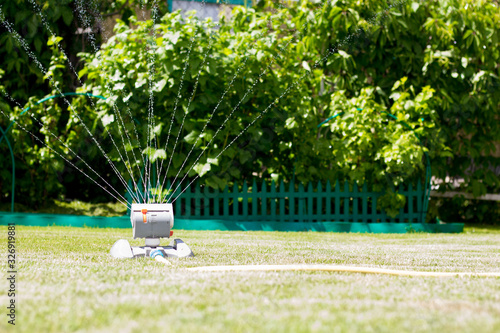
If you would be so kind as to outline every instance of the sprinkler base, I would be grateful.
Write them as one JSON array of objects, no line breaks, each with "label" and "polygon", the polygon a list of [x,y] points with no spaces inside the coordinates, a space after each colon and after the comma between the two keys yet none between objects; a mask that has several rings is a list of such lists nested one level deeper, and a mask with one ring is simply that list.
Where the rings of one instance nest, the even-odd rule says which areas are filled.
[{"label": "sprinkler base", "polygon": [[176,239],[172,240],[168,246],[150,246],[132,247],[128,241],[124,239],[119,239],[113,246],[110,251],[111,256],[115,258],[126,258],[149,257],[151,252],[155,250],[159,250],[163,253],[165,257],[177,258],[192,257],[195,255],[194,254],[187,244],[186,244],[180,239]]}]

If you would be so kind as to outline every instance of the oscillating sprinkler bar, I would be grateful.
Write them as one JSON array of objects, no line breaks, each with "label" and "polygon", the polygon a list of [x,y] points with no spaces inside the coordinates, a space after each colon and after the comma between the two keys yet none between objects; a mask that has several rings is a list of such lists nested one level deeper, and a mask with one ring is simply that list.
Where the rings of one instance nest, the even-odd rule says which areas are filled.
[{"label": "oscillating sprinkler bar", "polygon": [[190,248],[180,239],[175,239],[167,246],[161,246],[161,238],[170,238],[173,234],[174,219],[173,206],[171,203],[157,204],[148,204],[136,203],[131,206],[130,218],[133,230],[133,238],[145,238],[145,246],[139,247],[132,247],[127,240],[122,239],[117,241],[110,250],[111,255],[116,258],[123,258],[150,257],[158,261],[165,262],[167,257],[174,257],[176,258],[194,256]]},{"label": "oscillating sprinkler bar", "polygon": [[174,217],[172,204],[167,203],[165,204],[132,204],[130,216],[131,222],[133,229],[133,235],[134,239],[139,238],[145,238],[146,246],[153,246],[155,247],[160,245],[160,238],[170,238],[173,234],[172,229],[174,225]]}]

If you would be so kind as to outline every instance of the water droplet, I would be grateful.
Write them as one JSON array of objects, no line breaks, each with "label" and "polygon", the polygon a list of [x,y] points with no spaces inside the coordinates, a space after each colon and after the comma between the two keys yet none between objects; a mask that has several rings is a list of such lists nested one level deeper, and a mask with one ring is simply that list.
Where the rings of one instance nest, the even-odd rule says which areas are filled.
[{"label": "water droplet", "polygon": [[483,49],[486,49],[486,47],[487,46],[483,45]]}]

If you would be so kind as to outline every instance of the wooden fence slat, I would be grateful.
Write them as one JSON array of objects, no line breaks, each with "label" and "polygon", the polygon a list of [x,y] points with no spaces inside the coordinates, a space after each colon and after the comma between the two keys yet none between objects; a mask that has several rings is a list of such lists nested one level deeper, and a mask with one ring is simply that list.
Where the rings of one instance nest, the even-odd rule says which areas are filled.
[{"label": "wooden fence slat", "polygon": [[[399,213],[396,217],[396,221],[399,222],[404,222],[404,209],[402,208],[399,209]],[[404,189],[401,183],[398,188],[398,192],[401,193],[405,190]]]},{"label": "wooden fence slat", "polygon": [[303,222],[308,218],[305,214],[305,208],[304,201],[306,197],[303,184],[299,183],[297,195],[298,201],[298,205],[297,218],[299,222]]},{"label": "wooden fence slat", "polygon": [[235,183],[233,186],[232,196],[233,200],[233,218],[237,220],[239,216],[239,193],[237,184]]},{"label": "wooden fence slat", "polygon": [[[189,188],[184,192],[185,196],[185,216],[189,217],[192,216],[192,210],[191,212],[193,196],[192,195],[192,188]],[[181,188],[179,185],[179,189]]]},{"label": "wooden fence slat", "polygon": [[240,196],[242,200],[242,216],[247,217],[248,217],[248,189],[247,182],[245,181],[243,186],[242,191]]},{"label": "wooden fence slat", "polygon": [[325,218],[328,220],[334,220],[334,219],[331,212],[331,206],[332,194],[330,181],[328,180],[326,185],[325,192],[326,197],[325,198],[325,209],[326,207]]},{"label": "wooden fence slat", "polygon": [[295,188],[294,183],[292,180],[289,184],[288,199],[289,208],[288,221],[294,221],[296,217],[295,202]]},{"label": "wooden fence slat", "polygon": [[202,199],[203,215],[204,217],[208,217],[211,216],[210,211],[211,210],[213,206],[210,201],[211,201],[210,196],[209,188],[208,186],[204,186],[203,193],[204,197]]},{"label": "wooden fence slat", "polygon": [[213,207],[213,217],[217,217],[217,219],[220,215],[220,193],[219,188],[217,188],[214,190]]},{"label": "wooden fence slat", "polygon": [[316,194],[317,194],[316,198],[317,208],[316,214],[311,213],[311,217],[313,221],[314,220],[321,221],[323,216],[323,196],[322,185],[320,181],[319,181],[317,185],[317,190]]},{"label": "wooden fence slat", "polygon": [[226,186],[222,194],[223,206],[223,215],[227,217],[228,215],[229,217],[229,188],[226,184]]},{"label": "wooden fence slat", "polygon": [[271,202],[270,200],[271,219],[274,220],[278,219],[277,218],[276,212],[277,214],[276,199],[277,195],[276,190],[276,185],[274,180],[272,180],[271,184],[270,193]]},{"label": "wooden fence slat", "polygon": [[414,196],[412,184],[409,184],[408,190],[406,196],[407,194],[407,202],[406,207],[408,207],[408,218],[409,222],[412,222],[413,220],[413,202]]},{"label": "wooden fence slat", "polygon": [[286,219],[285,204],[285,186],[283,180],[281,180],[279,188],[279,216],[281,221],[283,221]]},{"label": "wooden fence slat", "polygon": [[363,185],[361,194],[360,194],[362,201],[362,214],[361,218],[362,222],[367,222],[369,221],[368,208],[368,199],[370,195],[370,193],[368,193],[368,190],[366,182]]},{"label": "wooden fence slat", "polygon": [[353,187],[352,195],[353,199],[353,204],[352,221],[357,222],[358,222],[359,216],[358,203],[359,205],[359,191],[358,186],[356,182],[354,182]]},{"label": "wooden fence slat", "polygon": [[345,182],[344,185],[344,191],[342,192],[344,203],[344,216],[343,220],[346,221],[350,221],[350,202],[351,194],[349,190],[349,186],[348,182]]},{"label": "wooden fence slat", "polygon": [[195,202],[194,211],[195,209],[194,215],[197,216],[201,216],[201,205],[200,201],[201,197],[201,193],[199,183],[199,181],[196,181],[195,186]]},{"label": "wooden fence slat", "polygon": [[423,203],[424,193],[422,189],[422,185],[420,181],[420,179],[417,184],[417,189],[416,193],[417,201],[417,222],[421,222],[422,223],[426,221],[421,221],[423,218],[424,212],[421,210],[423,210],[422,205]]},{"label": "wooden fence slat", "polygon": [[267,204],[268,196],[267,192],[266,183],[267,182],[263,181],[261,187],[261,193],[260,191],[261,197],[261,213],[260,211],[261,218],[266,218],[264,217],[268,215],[267,208]]},{"label": "wooden fence slat", "polygon": [[258,216],[257,209],[259,197],[258,189],[257,188],[257,184],[255,179],[254,177],[252,184],[252,190],[250,195],[251,201],[251,215],[254,219]]}]

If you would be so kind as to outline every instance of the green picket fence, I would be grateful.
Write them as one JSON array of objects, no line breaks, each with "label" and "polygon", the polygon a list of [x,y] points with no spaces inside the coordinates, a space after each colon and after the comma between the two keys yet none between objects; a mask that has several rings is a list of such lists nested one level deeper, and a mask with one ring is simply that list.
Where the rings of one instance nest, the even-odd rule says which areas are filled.
[{"label": "green picket fence", "polygon": [[[337,180],[333,188],[329,181],[324,186],[320,181],[314,187],[312,183],[306,185],[281,182],[277,185],[273,180],[270,184],[264,181],[258,184],[255,179],[250,187],[246,182],[243,186],[234,185],[231,189],[227,187],[222,191],[201,187],[199,183],[195,183],[174,202],[174,209],[176,218],[192,220],[266,221],[293,222],[319,222],[323,221],[354,222],[425,222],[426,212],[424,202],[424,191],[420,182],[415,187],[410,184],[406,187],[400,186],[398,192],[406,196],[407,200],[405,207],[401,208],[398,215],[394,218],[390,217],[377,206],[377,200],[384,193],[371,191],[365,183],[360,187],[356,184],[345,183],[342,187]],[[172,198],[181,192],[179,188]]]}]

